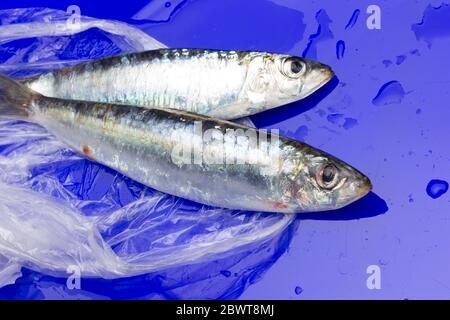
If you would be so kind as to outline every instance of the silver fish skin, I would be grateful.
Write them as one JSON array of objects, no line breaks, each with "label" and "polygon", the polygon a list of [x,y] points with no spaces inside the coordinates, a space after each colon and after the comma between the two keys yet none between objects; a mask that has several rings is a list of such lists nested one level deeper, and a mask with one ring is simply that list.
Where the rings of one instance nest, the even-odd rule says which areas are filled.
[{"label": "silver fish skin", "polygon": [[[342,207],[360,198],[371,190],[370,180],[357,170],[332,156],[301,142],[233,123],[172,109],[150,109],[128,105],[120,105],[48,98],[31,91],[22,85],[4,76],[0,76],[0,114],[24,118],[42,125],[64,142],[90,159],[111,167],[137,181],[166,193],[209,205],[244,210],[292,213],[330,210]],[[225,138],[229,132],[238,132],[239,130],[252,132],[262,141],[270,141],[270,152],[265,152],[267,144],[252,144],[245,134],[237,134],[235,140]],[[190,150],[187,162],[179,161],[183,157],[179,150]],[[211,137],[217,134],[224,136],[222,140],[206,139],[208,132]],[[235,161],[222,161],[225,155],[235,155]],[[202,126],[198,136],[196,126],[199,122]],[[253,161],[257,154],[258,161]]]},{"label": "silver fish skin", "polygon": [[53,71],[22,80],[28,87],[48,97],[137,105],[152,108],[172,108],[223,119],[236,119],[257,113],[305,98],[327,83],[335,73],[326,65],[299,57],[263,52],[241,51],[226,51],[199,49],[161,49],[151,51],[132,53],[109,57]]}]

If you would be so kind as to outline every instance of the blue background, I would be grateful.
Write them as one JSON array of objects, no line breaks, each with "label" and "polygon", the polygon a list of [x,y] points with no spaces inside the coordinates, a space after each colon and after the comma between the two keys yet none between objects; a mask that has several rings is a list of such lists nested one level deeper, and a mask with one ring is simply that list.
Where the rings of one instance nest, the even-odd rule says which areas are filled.
[{"label": "blue background", "polygon": [[[433,179],[450,180],[449,124],[450,46],[450,6],[440,1],[385,1],[197,0],[177,2],[166,7],[166,1],[153,1],[154,5],[165,6],[167,10],[145,20],[130,19],[149,1],[131,1],[121,4],[86,1],[2,1],[0,8],[41,6],[64,10],[71,4],[80,5],[82,15],[124,21],[134,25],[171,47],[192,47],[249,50],[265,50],[304,56],[331,65],[337,76],[326,87],[305,100],[251,117],[258,127],[279,128],[281,133],[325,150],[357,167],[371,178],[375,189],[366,198],[336,213],[299,215],[295,223],[277,238],[262,245],[273,249],[270,255],[259,254],[261,246],[250,248],[246,256],[215,260],[215,265],[224,266],[205,274],[204,265],[192,265],[159,274],[112,281],[94,279],[83,281],[83,293],[64,290],[65,281],[24,270],[24,275],[17,284],[0,289],[0,296],[4,298],[168,298],[321,299],[348,298],[379,299],[450,298],[450,239],[449,192],[435,198],[429,195],[445,189],[445,183],[428,185]],[[367,8],[371,3],[381,7],[381,30],[369,30],[366,26]],[[381,268],[381,290],[368,290],[366,268],[374,264]],[[181,274],[201,278],[180,284],[174,279],[170,286],[163,280],[165,275]],[[206,282],[210,286],[222,289],[201,291]]]}]

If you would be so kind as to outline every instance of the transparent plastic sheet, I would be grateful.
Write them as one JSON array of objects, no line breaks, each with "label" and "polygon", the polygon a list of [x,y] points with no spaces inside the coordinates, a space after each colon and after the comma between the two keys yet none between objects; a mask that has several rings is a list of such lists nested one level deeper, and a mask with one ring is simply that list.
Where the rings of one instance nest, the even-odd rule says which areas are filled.
[{"label": "transparent plastic sheet", "polygon": [[[78,266],[83,277],[118,278],[172,270],[171,279],[178,279],[178,287],[182,288],[187,285],[183,275],[178,278],[172,274],[185,274],[173,270],[178,267],[186,271],[188,265],[197,265],[219,260],[226,264],[237,259],[248,263],[242,270],[258,270],[274,259],[275,247],[283,243],[284,251],[286,242],[278,242],[282,234],[294,219],[294,215],[248,212],[209,207],[158,192],[133,181],[97,163],[92,162],[69,150],[59,141],[40,126],[22,121],[0,119],[0,251],[0,286],[12,283],[20,274],[20,267],[24,266],[32,270],[55,276],[67,276],[67,267]],[[80,47],[70,45],[74,39],[67,38],[62,46],[51,45],[61,41],[61,34],[55,34],[49,25],[48,36],[43,43],[54,50],[51,54],[48,49],[42,57],[28,42],[18,52],[29,51],[27,57],[33,56],[34,65],[23,57],[11,56],[3,61],[10,74],[18,75],[36,71],[35,65],[58,66],[68,60],[54,60],[62,55],[57,53],[64,50],[66,57],[78,56],[76,50],[67,55],[68,48],[75,50]],[[15,41],[29,28],[28,23],[56,17],[68,17],[64,12],[45,9],[0,10],[1,31],[5,23],[15,23]],[[150,36],[145,40],[138,31],[139,47],[122,49],[116,43],[116,37],[109,38],[108,48],[123,51],[150,49],[148,44],[155,45]],[[98,23],[95,19],[82,17],[81,21],[88,20],[100,30],[86,35],[93,41],[105,25],[123,28],[123,23]],[[272,248],[265,255],[255,255],[259,260],[251,260],[246,256],[261,250],[260,246]],[[84,58],[97,58],[102,55],[97,48]],[[0,31],[0,43],[13,40],[10,35],[5,39]],[[225,291],[217,291],[214,297],[222,296]],[[127,38],[127,32],[115,32]],[[111,50],[101,52],[109,56]],[[38,36],[46,37],[41,30]],[[132,40],[124,42],[136,45]],[[250,276],[244,271],[241,276]],[[110,27],[106,32],[114,32]],[[75,40],[80,41],[80,34]]]},{"label": "transparent plastic sheet", "polygon": [[[20,9],[0,10],[0,45],[2,45],[4,58],[0,67],[0,72],[15,75],[26,75],[64,66],[78,63],[84,60],[125,52],[150,50],[165,47],[165,45],[138,29],[118,21],[96,19],[80,15],[75,15],[63,11],[44,8],[22,8]],[[24,62],[28,63],[26,67],[21,66]],[[15,42],[12,47],[8,46],[11,42]],[[24,47],[17,48],[17,43],[20,47],[25,43]],[[17,73],[20,68],[23,74]]]}]

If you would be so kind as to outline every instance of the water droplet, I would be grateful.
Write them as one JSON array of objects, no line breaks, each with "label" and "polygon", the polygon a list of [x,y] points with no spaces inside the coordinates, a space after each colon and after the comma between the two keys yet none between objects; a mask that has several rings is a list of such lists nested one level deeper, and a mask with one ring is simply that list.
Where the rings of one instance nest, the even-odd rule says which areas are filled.
[{"label": "water droplet", "polygon": [[223,270],[219,272],[224,276],[227,277],[227,278],[231,276],[231,272],[227,270]]},{"label": "water droplet", "polygon": [[296,295],[300,295],[303,291],[303,290],[300,286],[296,286],[295,289],[295,293]]},{"label": "water droplet", "polygon": [[345,118],[345,120],[343,126],[346,130],[350,129],[357,125],[358,123],[359,122],[355,119],[351,118]]},{"label": "water droplet", "polygon": [[436,179],[432,179],[428,184],[426,190],[427,193],[431,198],[436,199],[438,198],[447,192],[449,188],[449,185],[447,181]]},{"label": "water droplet", "polygon": [[375,97],[372,101],[373,104],[379,106],[393,104],[400,104],[405,96],[405,92],[403,87],[399,82],[394,80],[386,83],[382,85]]},{"label": "water droplet", "polygon": [[320,109],[319,109],[315,112],[321,117],[322,117],[326,115],[326,112],[324,110]]},{"label": "water droplet", "polygon": [[382,63],[383,63],[385,67],[389,67],[392,63],[392,61],[387,59],[385,60],[383,60]]},{"label": "water droplet", "polygon": [[353,13],[346,26],[345,25],[345,29],[352,28],[354,28],[353,27],[357,21],[360,13],[360,11],[359,9],[355,9]]},{"label": "water droplet", "polygon": [[166,2],[165,5],[166,8],[169,8],[171,6],[171,2]]},{"label": "water droplet", "polygon": [[308,134],[308,127],[304,125],[302,125],[296,130],[294,134],[295,138],[300,139],[298,140],[304,141],[304,140]]},{"label": "water droplet", "polygon": [[406,59],[406,56],[402,55],[400,55],[396,57],[396,64],[399,65],[403,63]]},{"label": "water droplet", "polygon": [[343,40],[339,40],[336,44],[336,55],[338,60],[342,59],[344,57],[345,49],[345,42]]},{"label": "water droplet", "polygon": [[328,122],[335,124],[337,124],[339,121],[343,116],[344,115],[337,113],[333,113],[335,114],[329,114],[327,117]]},{"label": "water droplet", "polygon": [[380,265],[385,266],[388,264],[388,261],[383,259],[379,259],[378,261]]},{"label": "water droplet", "polygon": [[417,115],[421,114],[422,111],[419,107],[417,110],[416,108],[416,113]]}]

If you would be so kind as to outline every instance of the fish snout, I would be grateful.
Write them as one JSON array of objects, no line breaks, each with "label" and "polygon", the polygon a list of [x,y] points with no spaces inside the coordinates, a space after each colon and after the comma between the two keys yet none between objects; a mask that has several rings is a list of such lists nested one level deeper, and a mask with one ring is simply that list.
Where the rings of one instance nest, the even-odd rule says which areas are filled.
[{"label": "fish snout", "polygon": [[359,199],[363,197],[369,193],[372,190],[373,186],[370,180],[367,176],[364,176],[358,180],[356,184],[356,189],[357,199]]},{"label": "fish snout", "polygon": [[334,77],[334,73],[332,69],[328,65],[317,62],[310,62],[309,70],[306,74],[304,79],[303,79],[299,94],[304,97],[308,96],[323,86],[327,83]]},{"label": "fish snout", "polygon": [[321,76],[323,80],[322,81],[321,85],[325,84],[333,78],[335,74],[331,67],[325,64],[319,63],[321,62],[316,62],[316,64],[313,68],[317,70],[317,71]]},{"label": "fish snout", "polygon": [[365,177],[364,182],[364,184],[362,184],[362,188],[363,190],[366,194],[370,192],[373,188],[373,186],[369,178],[367,177]]}]

